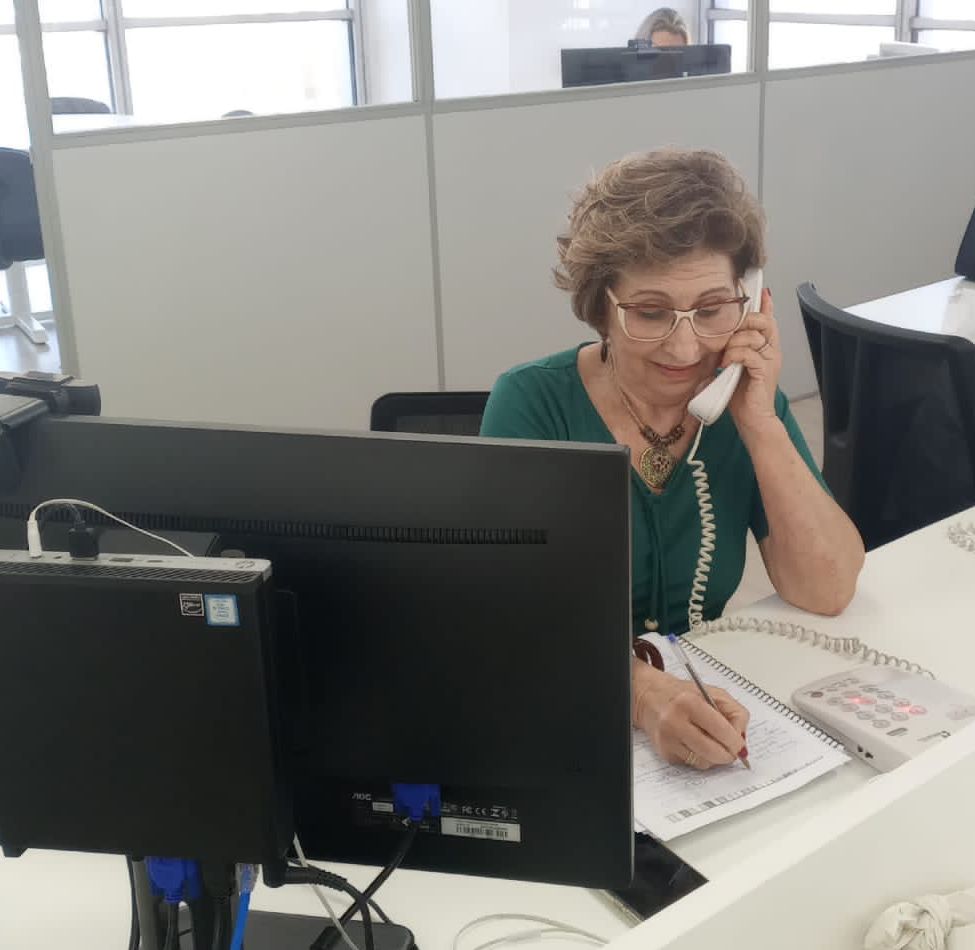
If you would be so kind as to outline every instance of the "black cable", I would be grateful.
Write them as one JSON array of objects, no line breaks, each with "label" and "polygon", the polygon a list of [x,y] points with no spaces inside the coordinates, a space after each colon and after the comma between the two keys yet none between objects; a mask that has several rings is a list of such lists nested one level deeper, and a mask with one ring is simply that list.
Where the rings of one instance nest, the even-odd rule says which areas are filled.
[{"label": "black cable", "polygon": [[[315,884],[343,892],[351,897],[355,903],[355,911],[361,914],[364,934],[365,950],[375,950],[373,926],[368,899],[345,879],[338,875],[311,866],[299,867],[287,866],[283,878],[270,886],[280,886],[284,884]],[[313,943],[315,947],[331,945],[333,938],[338,937],[338,930],[330,923]],[[267,872],[265,868],[265,880],[267,883]],[[324,940],[324,944],[319,943]]]},{"label": "black cable", "polygon": [[[407,829],[395,853],[388,863],[367,887],[363,893],[364,897],[368,900],[378,891],[395,870],[399,868],[413,844],[419,829],[419,823],[407,820]],[[350,907],[339,919],[343,924],[349,921],[356,912],[355,907]]]},{"label": "black cable", "polygon": [[167,922],[164,946],[164,950],[179,950],[179,904],[168,903],[167,905]]},{"label": "black cable", "polygon": [[128,946],[128,950],[140,950],[141,935],[135,884],[134,871],[132,860],[126,855],[126,861],[130,891],[131,905],[131,917],[130,932]]},{"label": "black cable", "polygon": [[232,923],[231,904],[229,898],[220,898],[215,903],[214,925],[212,950],[227,950],[232,938]]},{"label": "black cable", "polygon": [[[370,907],[384,924],[392,924],[393,922],[380,905],[372,898],[368,898],[367,900]],[[296,863],[289,865],[294,868],[301,868],[299,864]]]}]

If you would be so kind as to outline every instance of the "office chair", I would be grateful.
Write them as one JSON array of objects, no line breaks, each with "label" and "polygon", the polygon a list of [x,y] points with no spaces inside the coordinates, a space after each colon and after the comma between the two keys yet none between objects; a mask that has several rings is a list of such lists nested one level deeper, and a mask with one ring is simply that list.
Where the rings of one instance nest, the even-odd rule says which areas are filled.
[{"label": "office chair", "polygon": [[961,242],[955,264],[955,273],[975,282],[975,210],[973,213]]},{"label": "office chair", "polygon": [[856,317],[827,303],[809,282],[798,287],[798,298],[823,403],[824,433],[824,477],[834,496],[859,529],[868,550],[975,504],[975,344],[963,338],[901,329]]},{"label": "office chair", "polygon": [[21,150],[0,148],[0,270],[9,270],[8,283],[11,299],[13,324],[35,343],[47,343],[47,332],[31,313],[25,275],[22,268],[15,266],[22,262],[43,259],[44,253],[34,176],[29,153]]},{"label": "office chair", "polygon": [[52,97],[50,101],[51,115],[78,114],[110,114],[113,110],[107,105],[97,100],[75,97]]},{"label": "office chair", "polygon": [[370,427],[372,431],[475,436],[479,434],[481,421],[489,392],[460,392],[391,393],[378,398],[372,405]]}]

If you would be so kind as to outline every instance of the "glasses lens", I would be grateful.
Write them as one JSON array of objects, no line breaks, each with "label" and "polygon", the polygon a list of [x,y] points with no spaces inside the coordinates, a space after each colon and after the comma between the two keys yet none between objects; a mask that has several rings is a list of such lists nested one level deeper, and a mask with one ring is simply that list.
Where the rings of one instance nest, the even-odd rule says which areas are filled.
[{"label": "glasses lens", "polygon": [[660,309],[648,309],[644,310],[626,309],[624,313],[625,332],[632,338],[647,341],[660,339],[668,335],[674,323],[675,315],[672,310]]},{"label": "glasses lens", "polygon": [[694,329],[701,336],[720,336],[730,333],[736,329],[741,320],[744,313],[744,306],[738,302],[730,301],[711,305],[706,305],[698,309],[693,318]]}]

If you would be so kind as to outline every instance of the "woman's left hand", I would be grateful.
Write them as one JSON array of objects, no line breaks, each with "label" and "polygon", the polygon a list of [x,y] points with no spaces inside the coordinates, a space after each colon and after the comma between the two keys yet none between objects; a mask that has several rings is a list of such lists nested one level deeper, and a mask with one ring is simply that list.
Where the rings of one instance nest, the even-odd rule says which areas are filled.
[{"label": "woman's left hand", "polygon": [[723,369],[732,363],[741,363],[745,367],[741,380],[729,404],[729,409],[741,436],[758,431],[776,420],[775,396],[782,363],[778,328],[775,319],[770,291],[766,287],[762,292],[760,312],[749,313],[742,325],[729,340],[720,364]]}]

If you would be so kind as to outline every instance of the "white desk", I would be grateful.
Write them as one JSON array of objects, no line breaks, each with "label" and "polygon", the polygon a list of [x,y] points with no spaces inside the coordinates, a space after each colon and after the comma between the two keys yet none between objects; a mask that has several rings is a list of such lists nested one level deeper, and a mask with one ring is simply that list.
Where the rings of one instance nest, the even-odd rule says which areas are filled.
[{"label": "white desk", "polygon": [[[857,636],[889,652],[902,654],[933,669],[941,677],[975,692],[975,639],[970,635],[975,555],[947,542],[946,525],[958,520],[975,521],[975,510],[929,527],[869,553],[855,601],[841,618],[805,617],[773,597],[744,612],[751,616],[803,622],[825,632]],[[78,950],[123,946],[128,924],[127,886],[124,866],[119,858],[32,852],[20,860],[0,860],[0,946],[16,948],[50,947],[70,944]],[[453,936],[468,920],[493,912],[527,912],[551,916],[610,937],[622,936],[628,929],[626,922],[599,894],[578,889],[398,871],[378,895],[389,914],[414,930],[422,950],[448,950]],[[871,780],[874,774],[856,762],[763,809],[736,817],[672,842],[672,847],[716,882],[734,880],[734,868],[744,857],[772,844]],[[784,699],[796,686],[848,662],[817,649],[754,633],[727,633],[707,638],[701,645]],[[274,893],[260,887],[253,902],[256,908],[318,914],[319,907],[306,888],[289,888]],[[372,868],[338,869],[361,887],[372,875]],[[643,936],[653,935],[656,917],[644,925]],[[661,916],[661,927],[673,925],[673,916]]]},{"label": "white desk", "polygon": [[956,277],[846,308],[849,313],[865,319],[895,327],[929,333],[959,336],[975,343],[975,282]]}]

